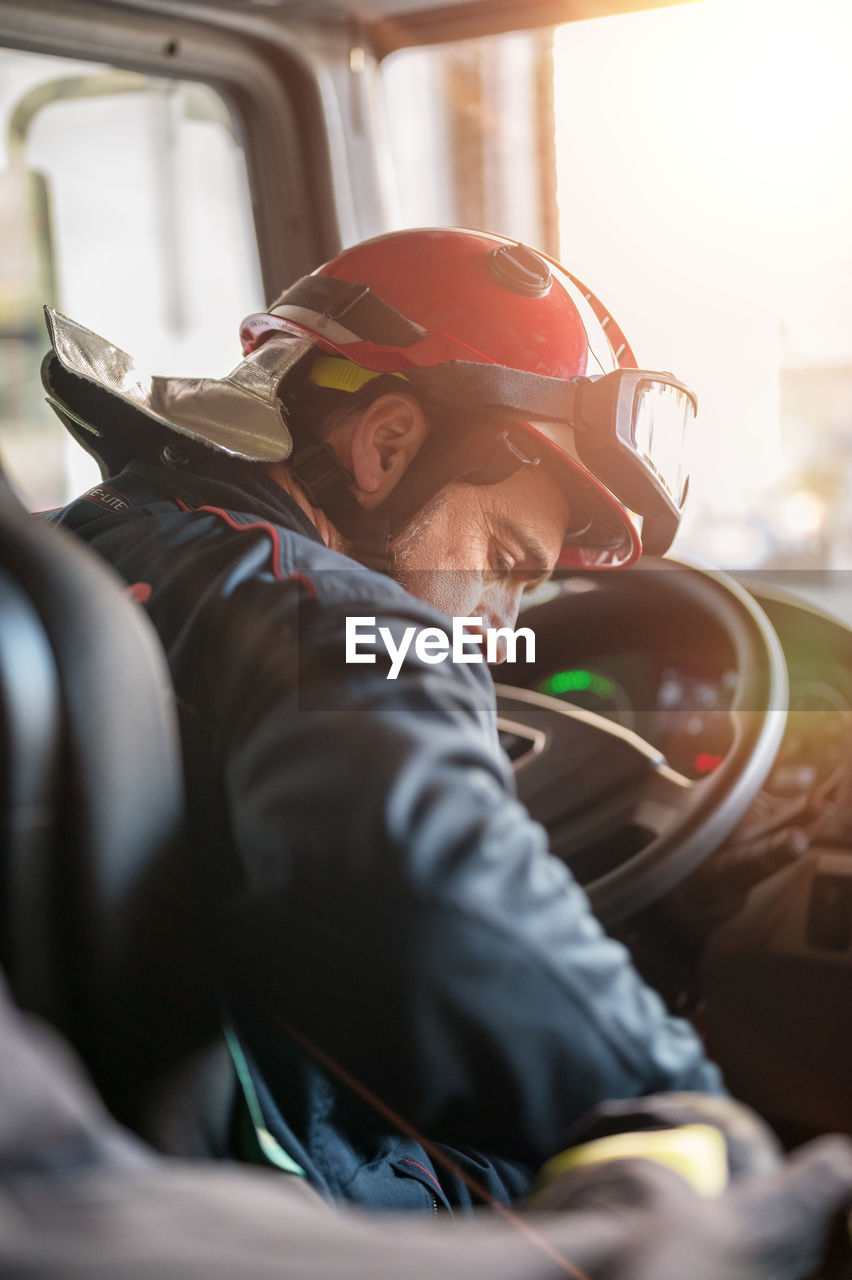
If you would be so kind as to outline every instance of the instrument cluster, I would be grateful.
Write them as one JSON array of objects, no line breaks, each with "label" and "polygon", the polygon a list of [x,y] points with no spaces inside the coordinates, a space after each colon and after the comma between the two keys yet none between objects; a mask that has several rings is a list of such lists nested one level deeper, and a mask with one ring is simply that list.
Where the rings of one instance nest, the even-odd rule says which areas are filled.
[{"label": "instrument cluster", "polygon": [[[601,664],[555,671],[535,686],[538,690],[605,716],[637,732],[663,751],[671,767],[691,779],[700,779],[720,766],[734,739],[730,711],[738,680],[732,669],[713,674],[675,663],[649,671],[647,655],[618,654]],[[832,665],[828,672],[799,667],[790,671],[790,694],[787,727],[775,765],[763,789],[767,796],[782,800],[823,787],[836,787],[849,775],[850,805],[852,801],[852,675]]]}]

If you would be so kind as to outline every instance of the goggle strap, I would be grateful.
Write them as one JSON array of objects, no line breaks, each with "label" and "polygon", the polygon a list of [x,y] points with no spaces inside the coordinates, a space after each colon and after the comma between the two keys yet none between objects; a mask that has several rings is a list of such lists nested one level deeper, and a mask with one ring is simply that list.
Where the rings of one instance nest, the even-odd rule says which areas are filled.
[{"label": "goggle strap", "polygon": [[527,372],[504,366],[462,361],[455,361],[429,368],[408,369],[405,376],[413,390],[441,402],[475,404],[478,410],[509,414],[514,418],[532,418],[573,423],[578,386],[572,381]]}]

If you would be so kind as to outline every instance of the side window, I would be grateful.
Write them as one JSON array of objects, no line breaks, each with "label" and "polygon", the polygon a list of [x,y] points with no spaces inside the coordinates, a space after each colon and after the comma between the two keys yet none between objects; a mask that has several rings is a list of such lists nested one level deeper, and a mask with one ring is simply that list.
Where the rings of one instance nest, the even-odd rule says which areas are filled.
[{"label": "side window", "polygon": [[0,451],[25,501],[34,507],[57,506],[99,478],[94,463],[66,434],[42,399],[39,369],[47,344],[41,309],[46,302],[130,352],[145,371],[199,376],[223,374],[239,359],[238,322],[263,301],[245,161],[225,101],[210,87],[197,83],[153,78],[100,65],[0,49]]},{"label": "side window", "polygon": [[396,226],[457,225],[498,231],[555,253],[560,245],[556,198],[556,139],[553,116],[554,74],[553,31],[546,29],[532,32],[521,31],[432,47],[417,47],[394,53],[382,63],[382,81],[387,110],[388,138],[395,181],[393,219]]}]

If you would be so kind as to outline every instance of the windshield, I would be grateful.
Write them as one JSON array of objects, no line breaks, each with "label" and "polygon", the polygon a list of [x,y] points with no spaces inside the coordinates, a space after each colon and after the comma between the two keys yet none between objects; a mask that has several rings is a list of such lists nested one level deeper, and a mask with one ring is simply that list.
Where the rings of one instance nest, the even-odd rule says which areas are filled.
[{"label": "windshield", "polygon": [[852,9],[845,0],[813,0],[807,6],[782,0],[709,0],[677,7],[574,23],[557,29],[396,54],[385,63],[384,78],[398,179],[397,226],[442,222],[482,225],[554,252],[606,302],[645,368],[671,370],[699,394],[690,500],[674,550],[735,568],[852,568],[852,302]]}]

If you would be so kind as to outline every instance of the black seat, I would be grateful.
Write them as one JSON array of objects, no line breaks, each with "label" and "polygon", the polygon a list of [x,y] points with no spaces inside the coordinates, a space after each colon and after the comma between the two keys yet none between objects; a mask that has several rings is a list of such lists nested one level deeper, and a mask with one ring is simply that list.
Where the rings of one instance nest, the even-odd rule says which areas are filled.
[{"label": "black seat", "polygon": [[222,1134],[198,1136],[213,1114],[218,1125],[228,1109],[222,1092],[230,1089],[230,1072],[213,1069],[215,1103],[201,1106],[202,1119],[183,1113],[183,1103],[199,1090],[174,1086],[182,1076],[198,1084],[198,1065],[220,1041],[199,962],[204,947],[190,889],[183,879],[180,848],[183,796],[179,745],[169,673],[153,627],[117,577],[71,536],[26,514],[0,469],[0,925],[0,959],[19,1003],[54,1023],[81,1053],[106,1101],[117,1116],[174,1154],[206,1154],[223,1143]]}]

